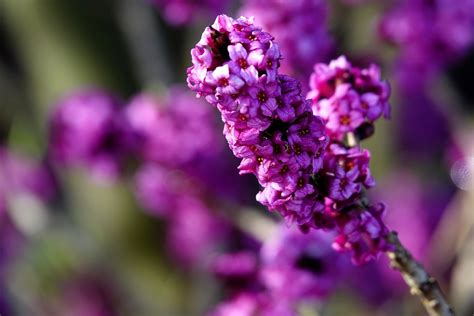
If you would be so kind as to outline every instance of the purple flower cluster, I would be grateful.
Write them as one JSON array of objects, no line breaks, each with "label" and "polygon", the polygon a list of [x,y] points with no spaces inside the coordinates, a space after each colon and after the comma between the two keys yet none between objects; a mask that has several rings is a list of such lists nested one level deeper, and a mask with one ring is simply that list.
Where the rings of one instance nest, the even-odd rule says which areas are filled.
[{"label": "purple flower cluster", "polygon": [[239,14],[246,16],[254,16],[261,26],[278,39],[281,50],[284,57],[281,62],[281,68],[283,72],[298,75],[309,76],[309,71],[315,63],[325,60],[332,50],[333,42],[327,30],[328,4],[326,0],[306,0],[290,1],[268,0],[246,0]]},{"label": "purple flower cluster", "polygon": [[0,146],[0,215],[2,210],[6,210],[9,198],[14,198],[15,195],[24,194],[30,195],[44,202],[52,200],[56,196],[57,190],[57,183],[51,171],[46,164],[33,161],[6,148]]},{"label": "purple flower cluster", "polygon": [[[216,240],[222,239],[227,233],[227,225],[213,213],[214,206],[208,197],[208,193],[225,189],[214,189],[215,178],[236,183],[228,171],[230,166],[226,156],[222,156],[225,141],[218,135],[217,120],[212,109],[205,106],[188,91],[178,87],[173,87],[168,90],[166,95],[156,96],[149,94],[141,94],[132,98],[129,103],[121,102],[107,91],[93,90],[86,90],[71,94],[61,101],[51,117],[49,153],[52,160],[69,165],[75,164],[100,172],[100,176],[117,177],[121,171],[125,174],[127,161],[135,162],[134,183],[136,198],[146,211],[165,220],[167,224],[167,243],[174,257],[186,266],[197,262],[217,244]],[[215,162],[212,166],[204,163],[211,161]],[[240,199],[234,193],[231,198]],[[244,183],[238,178],[237,184]]]},{"label": "purple flower cluster", "polygon": [[384,15],[380,23],[379,33],[383,39],[400,47],[401,51],[401,58],[412,67],[427,69],[433,69],[444,65],[463,55],[474,43],[474,2],[470,0],[444,0],[424,1],[420,0],[410,1],[401,0],[395,2],[394,7]]},{"label": "purple flower cluster", "polygon": [[433,96],[432,82],[451,65],[466,56],[474,46],[474,2],[470,0],[438,0],[428,1],[416,0],[412,1],[400,0],[394,2],[384,14],[380,20],[378,31],[382,40],[397,47],[397,55],[392,67],[395,71],[395,78],[400,97],[400,108],[398,120],[404,123],[396,124],[402,128],[396,133],[400,153],[408,155],[410,159],[417,159],[439,155],[440,148],[445,148],[452,140],[453,136],[449,129],[449,119],[443,112],[442,107],[449,108],[448,104],[440,104],[443,99]]},{"label": "purple flower cluster", "polygon": [[206,198],[206,193],[199,182],[192,180],[185,172],[154,163],[146,163],[138,170],[135,176],[135,194],[137,199],[146,211],[165,220],[167,224],[167,246],[170,252],[178,262],[187,267],[198,263],[228,235],[228,225],[216,213]]},{"label": "purple flower cluster", "polygon": [[261,253],[262,266],[261,275],[263,284],[272,291],[276,297],[284,298],[290,300],[319,299],[327,297],[337,286],[338,280],[342,279],[343,271],[346,262],[345,258],[334,252],[331,246],[331,242],[334,238],[333,234],[314,230],[304,235],[298,229],[285,227],[279,230],[277,235],[264,244]]},{"label": "purple flower cluster", "polygon": [[[131,145],[131,150],[136,159],[147,164],[155,164],[183,171],[189,176],[202,183],[211,191],[234,200],[241,200],[246,194],[245,188],[248,187],[248,181],[229,171],[235,168],[236,162],[234,157],[226,150],[226,142],[219,134],[218,120],[212,108],[205,106],[205,101],[197,99],[190,91],[179,86],[173,86],[160,96],[149,94],[141,94],[133,98],[124,108],[124,116]],[[242,190],[229,190],[225,183],[240,186]]]},{"label": "purple flower cluster", "polygon": [[[343,56],[329,65],[318,64],[311,78],[312,111],[310,102],[303,99],[299,82],[292,78],[278,73],[280,53],[272,37],[253,24],[253,20],[242,17],[236,20],[225,16],[219,16],[214,24],[206,28],[200,41],[191,52],[193,64],[188,70],[188,86],[220,110],[224,124],[224,133],[235,156],[241,158],[240,173],[253,173],[264,188],[257,196],[257,200],[271,210],[277,211],[289,222],[296,222],[304,231],[311,228],[335,230],[338,235],[333,247],[339,250],[350,250],[354,253],[353,262],[358,263],[364,262],[386,249],[385,237],[388,231],[382,221],[384,205],[372,206],[364,201],[364,190],[375,185],[369,169],[370,156],[368,151],[345,145],[342,141],[347,133],[355,131],[360,140],[369,136],[373,121],[382,115],[389,116],[388,98],[390,93],[389,85],[380,79],[380,70],[375,66],[365,69],[353,68]],[[336,116],[339,124],[331,124]],[[319,115],[327,122],[326,129]],[[350,121],[359,115],[359,120]]]},{"label": "purple flower cluster", "polygon": [[77,165],[91,169],[92,173],[107,179],[116,178],[124,168],[128,157],[147,162],[153,162],[172,167],[181,167],[199,159],[206,159],[218,155],[221,148],[215,145],[217,143],[215,118],[212,110],[202,106],[188,92],[177,86],[168,90],[168,95],[160,98],[144,94],[136,96],[127,104],[106,91],[95,89],[87,89],[70,94],[61,100],[51,115],[49,149],[51,159],[64,165]]},{"label": "purple flower cluster", "polygon": [[233,293],[231,299],[219,305],[210,315],[219,316],[230,316],[239,311],[239,315],[245,316],[256,315],[278,315],[284,316],[297,315],[297,307],[304,302],[324,299],[335,289],[348,266],[345,258],[336,254],[331,248],[332,235],[318,231],[312,231],[307,234],[302,234],[298,229],[282,226],[261,247],[259,255],[248,250],[220,256],[216,260],[219,276],[233,279],[234,283]]},{"label": "purple flower cluster", "polygon": [[229,0],[206,0],[202,1],[192,0],[149,0],[159,9],[166,21],[172,25],[179,26],[191,23],[195,19],[197,15],[204,15],[209,16],[217,14],[221,12],[227,8],[229,4]]},{"label": "purple flower cluster", "polygon": [[139,160],[155,162],[172,167],[181,166],[199,158],[208,158],[217,154],[220,148],[214,144],[219,143],[216,131],[216,121],[212,110],[199,104],[193,96],[179,87],[172,87],[167,91],[167,95],[159,98],[150,94],[142,94],[133,98],[124,109],[125,120],[128,125],[128,132],[132,135],[134,150]]},{"label": "purple flower cluster", "polygon": [[366,128],[382,115],[387,118],[390,116],[390,106],[388,100],[390,93],[390,88],[387,82],[381,80],[380,68],[373,64],[368,68],[362,68],[353,67],[343,55],[337,59],[332,61],[328,64],[319,63],[314,66],[314,71],[310,78],[310,91],[307,96],[312,100],[313,113],[321,117],[326,123],[326,131],[332,138],[341,140],[346,133],[352,132],[356,132],[359,127]]},{"label": "purple flower cluster", "polygon": [[193,66],[188,69],[188,85],[201,96],[205,96],[208,101],[219,109],[225,124],[224,133],[235,156],[242,159],[239,169],[241,173],[253,173],[264,188],[258,195],[257,199],[272,210],[276,210],[289,220],[295,220],[300,224],[307,223],[314,211],[324,208],[319,193],[313,185],[311,176],[322,168],[322,154],[327,142],[322,121],[317,117],[312,115],[310,104],[304,100],[299,82],[290,77],[278,74],[280,52],[271,35],[263,31],[253,24],[253,20],[242,17],[236,20],[221,14],[212,26],[207,27],[200,41],[192,51]]},{"label": "purple flower cluster", "polygon": [[357,264],[365,262],[376,256],[382,251],[388,249],[384,238],[389,231],[382,220],[385,209],[384,204],[370,205],[365,198],[365,191],[376,185],[369,168],[370,152],[353,144],[344,144],[350,132],[356,142],[371,136],[374,130],[373,122],[381,116],[389,117],[390,107],[388,100],[390,95],[390,86],[380,78],[380,69],[375,65],[362,69],[353,66],[343,56],[327,64],[316,64],[310,80],[311,91],[307,95],[311,99],[314,115],[320,115],[326,123],[326,131],[331,138],[324,154],[323,168],[315,181],[325,197],[325,209],[315,216],[310,226],[336,230],[337,234],[333,246],[338,251],[350,250],[353,254],[352,261]]},{"label": "purple flower cluster", "polygon": [[97,89],[87,89],[70,94],[59,101],[55,110],[51,115],[50,126],[50,158],[64,165],[77,165],[89,168],[98,178],[105,179],[116,178],[121,170],[122,165],[127,152],[126,135],[124,129],[125,124],[121,111],[122,102],[116,97],[104,91]]},{"label": "purple flower cluster", "polygon": [[296,316],[297,314],[295,310],[283,302],[277,300],[273,301],[266,293],[261,293],[243,292],[235,295],[230,299],[218,305],[215,310],[208,314],[211,316],[232,316],[236,315],[241,316],[250,316],[254,315],[265,316]]}]

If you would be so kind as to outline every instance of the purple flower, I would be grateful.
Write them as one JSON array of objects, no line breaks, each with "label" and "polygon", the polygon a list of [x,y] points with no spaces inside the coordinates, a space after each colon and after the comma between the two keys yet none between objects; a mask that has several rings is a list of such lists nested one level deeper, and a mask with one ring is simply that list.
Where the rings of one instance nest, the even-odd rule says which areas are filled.
[{"label": "purple flower", "polygon": [[342,278],[345,265],[345,258],[334,252],[331,247],[331,241],[334,237],[329,233],[312,231],[307,234],[303,234],[296,228],[289,229],[285,227],[281,227],[276,236],[265,243],[261,251],[262,263],[261,277],[263,283],[275,297],[292,301],[298,301],[312,299],[321,299],[326,297],[335,289]]},{"label": "purple flower", "polygon": [[156,164],[149,163],[142,166],[137,172],[135,176],[135,194],[137,199],[145,209],[155,215],[166,218],[172,216],[174,211],[177,207],[177,201],[187,192],[191,195],[196,195],[198,192],[182,171],[170,169]]},{"label": "purple flower", "polygon": [[144,208],[153,215],[163,218],[167,223],[167,243],[169,251],[178,262],[187,267],[197,263],[205,258],[217,245],[219,241],[224,239],[228,231],[228,225],[221,219],[215,215],[216,211],[209,207],[206,200],[205,191],[200,184],[188,176],[185,172],[164,167],[157,164],[150,163],[143,166],[135,176],[135,192],[137,199]]},{"label": "purple flower", "polygon": [[[357,263],[365,262],[387,248],[384,239],[388,231],[381,219],[382,211],[377,207],[368,207],[362,200],[362,189],[375,185],[369,169],[369,151],[344,146],[341,142],[348,132],[358,132],[357,136],[368,134],[367,124],[371,125],[382,114],[389,116],[388,98],[391,93],[388,84],[381,80],[379,68],[374,65],[364,69],[352,67],[343,56],[327,65],[317,64],[311,80],[312,111],[311,104],[302,97],[301,85],[295,79],[278,73],[280,55],[271,35],[254,26],[253,19],[242,17],[236,20],[223,15],[218,16],[214,24],[205,30],[201,39],[191,53],[192,57],[206,49],[211,53],[212,63],[193,58],[193,65],[187,70],[189,87],[220,110],[224,124],[224,133],[234,155],[242,159],[239,169],[243,173],[253,173],[263,187],[256,199],[270,210],[278,212],[289,223],[295,222],[304,230],[323,228],[336,231],[337,237],[334,246],[339,251],[353,251],[353,261]],[[246,67],[245,57],[252,53],[264,55],[264,62],[257,66],[256,78],[249,80],[235,60],[242,60],[242,65]],[[228,81],[232,75],[240,78],[235,86]],[[231,95],[218,80],[224,80],[225,88],[232,86]],[[214,78],[209,83],[204,78]],[[204,68],[208,73],[203,76]],[[231,64],[232,73],[228,71]]]},{"label": "purple flower", "polygon": [[221,255],[214,259],[212,266],[212,270],[217,277],[225,279],[244,279],[253,278],[256,276],[258,269],[258,259],[256,253],[252,251],[248,250],[243,250],[235,252],[229,253]]},{"label": "purple flower", "polygon": [[267,77],[263,76],[257,80],[259,82],[255,84],[248,88],[248,92],[252,100],[256,100],[257,104],[256,106],[260,108],[263,115],[266,116],[271,117],[274,113],[278,106],[276,99],[281,95],[278,85],[276,82],[267,83]]},{"label": "purple flower", "polygon": [[369,167],[370,155],[367,150],[360,150],[356,148],[347,149],[340,145],[331,143],[325,156],[324,168],[328,183],[328,196],[335,201],[347,201],[352,198],[352,201],[360,196],[353,196],[360,192],[362,187],[369,188],[376,185],[371,175]]},{"label": "purple flower", "polygon": [[218,67],[213,71],[208,73],[206,81],[210,85],[214,86],[219,94],[229,94],[229,95],[237,93],[240,88],[244,85],[244,81],[239,76],[230,74],[229,66],[228,64]]},{"label": "purple flower", "polygon": [[410,65],[419,65],[433,69],[438,69],[453,61],[467,52],[474,42],[472,31],[474,24],[474,3],[469,0],[456,0],[452,1],[439,0],[435,1],[403,1],[394,6],[385,13],[380,22],[379,33],[382,39],[399,46],[401,55],[400,59],[406,60]]},{"label": "purple flower", "polygon": [[[311,114],[310,104],[304,101],[299,83],[290,77],[278,75],[280,53],[277,45],[272,42],[272,37],[253,24],[253,20],[242,17],[236,20],[220,15],[213,25],[206,29],[200,41],[194,49],[198,52],[208,49],[212,54],[212,67],[193,57],[193,65],[188,70],[188,81],[190,88],[195,90],[199,96],[204,96],[221,111],[225,127],[224,132],[232,150],[236,156],[243,159],[239,167],[241,173],[252,173],[256,175],[260,183],[270,195],[262,193],[260,199],[272,210],[276,210],[285,216],[295,218],[301,221],[310,214],[315,203],[293,203],[290,211],[282,201],[292,197],[301,199],[316,192],[309,180],[309,175],[318,171],[322,166],[321,154],[327,142],[322,121]],[[207,67],[206,80],[199,82],[195,82],[204,67]],[[253,67],[259,71],[252,73],[252,80],[243,70]],[[198,53],[191,52],[194,57]]]},{"label": "purple flower", "polygon": [[365,122],[372,123],[382,115],[386,118],[390,116],[390,107],[388,100],[390,93],[390,89],[388,83],[381,80],[379,67],[372,65],[368,68],[361,69],[352,66],[343,55],[337,59],[330,62],[329,65],[323,64],[316,64],[310,79],[310,91],[306,97],[312,99],[313,113],[321,117],[326,123],[326,129],[332,138],[341,140],[347,132],[354,132]]},{"label": "purple flower", "polygon": [[220,304],[212,311],[207,315],[212,316],[251,316],[255,315],[264,316],[296,316],[297,314],[296,310],[284,301],[271,298],[265,293],[243,292],[235,295],[227,301]]},{"label": "purple flower", "polygon": [[229,63],[229,67],[232,69],[233,73],[240,73],[240,76],[248,83],[254,83],[258,78],[258,73],[256,68],[262,63],[264,57],[259,49],[248,53],[241,43],[237,43],[236,45],[231,45],[228,47],[229,57],[233,61]]},{"label": "purple flower", "polygon": [[186,267],[196,266],[199,263],[201,263],[221,244],[226,240],[229,228],[226,223],[215,214],[216,212],[209,208],[202,196],[189,196],[188,192],[183,192],[176,202],[176,206],[168,222],[167,241],[167,247],[169,251],[177,261]]},{"label": "purple flower", "polygon": [[359,193],[361,189],[361,185],[355,182],[359,175],[358,170],[354,168],[346,172],[342,167],[338,166],[334,178],[330,181],[328,191],[331,198],[335,200],[348,200],[354,193]]},{"label": "purple flower", "polygon": [[16,211],[24,211],[15,206],[15,202],[22,199],[43,203],[53,200],[57,194],[57,183],[52,172],[46,164],[34,161],[24,156],[14,152],[4,147],[0,146],[0,285],[0,313],[8,314],[10,311],[6,293],[8,293],[2,284],[7,284],[8,274],[9,269],[15,258],[21,251],[25,241],[23,233],[30,232],[23,226],[19,225],[18,218],[14,216]]},{"label": "purple flower", "polygon": [[135,150],[140,158],[149,161],[159,162],[164,165],[175,167],[189,164],[199,158],[204,158],[217,155],[220,149],[216,144],[218,143],[217,121],[212,110],[204,105],[202,101],[198,100],[180,87],[170,88],[166,96],[160,98],[144,94],[134,97],[124,110],[124,115],[129,131],[133,136]]},{"label": "purple flower", "polygon": [[127,150],[127,136],[124,131],[124,123],[120,113],[121,102],[114,96],[104,91],[90,89],[72,93],[59,101],[56,108],[51,115],[49,147],[51,158],[59,163],[67,165],[78,165],[92,169],[92,173],[102,179],[108,179],[115,178],[120,172]]},{"label": "purple flower", "polygon": [[9,197],[18,194],[28,194],[42,201],[50,201],[57,195],[57,184],[53,174],[49,167],[43,163],[33,161],[23,156],[13,152],[5,148],[0,147],[0,214],[2,207],[1,200],[7,201]]},{"label": "purple flower", "polygon": [[192,23],[196,18],[198,16],[211,16],[223,11],[229,6],[229,0],[206,0],[202,1],[190,0],[147,0],[156,5],[162,15],[169,24],[176,26],[180,26]]},{"label": "purple flower", "polygon": [[338,235],[333,243],[333,248],[339,251],[352,251],[352,262],[355,264],[361,264],[379,256],[382,251],[391,249],[385,238],[388,232],[387,228],[383,222],[382,218],[385,210],[385,205],[380,204],[375,206],[371,206],[365,209],[356,208],[351,211],[344,214],[340,214],[337,218],[338,231]]}]

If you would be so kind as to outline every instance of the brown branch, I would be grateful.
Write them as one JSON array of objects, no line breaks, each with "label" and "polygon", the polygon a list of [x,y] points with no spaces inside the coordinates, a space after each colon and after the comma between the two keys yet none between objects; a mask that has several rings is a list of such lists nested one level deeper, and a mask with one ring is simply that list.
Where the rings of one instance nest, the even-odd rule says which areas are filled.
[{"label": "brown branch", "polygon": [[387,241],[394,246],[394,250],[386,253],[390,261],[393,268],[399,271],[410,289],[411,294],[418,296],[430,316],[451,316],[455,315],[453,310],[446,300],[436,279],[429,275],[421,264],[416,261],[405,247],[401,243],[397,235],[397,233],[392,231],[388,234]]}]

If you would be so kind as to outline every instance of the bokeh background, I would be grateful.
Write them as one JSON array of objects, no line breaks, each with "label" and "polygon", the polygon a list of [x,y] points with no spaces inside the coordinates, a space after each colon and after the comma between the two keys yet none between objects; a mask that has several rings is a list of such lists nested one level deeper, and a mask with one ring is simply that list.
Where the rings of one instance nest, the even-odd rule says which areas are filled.
[{"label": "bokeh background", "polygon": [[[121,315],[205,315],[227,296],[229,284],[219,267],[232,264],[222,256],[229,253],[248,254],[240,265],[255,265],[262,240],[272,235],[267,223],[279,219],[254,202],[259,187],[251,175],[238,176],[237,164],[226,145],[217,111],[186,90],[186,69],[191,63],[189,51],[218,13],[255,15],[255,22],[271,32],[281,46],[284,71],[299,78],[306,90],[313,63],[326,62],[343,54],[360,66],[377,63],[392,87],[392,119],[377,123],[375,135],[365,145],[373,152],[371,165],[377,184],[372,197],[388,204],[387,224],[399,231],[401,240],[440,282],[459,315],[473,315],[474,305],[474,0],[434,1],[315,1],[248,1],[42,0],[0,0],[0,315],[96,316]],[[299,308],[299,315],[424,315],[420,305],[408,292],[399,275],[391,271],[383,258],[358,268],[348,263],[332,282],[337,285],[323,297]],[[243,212],[253,213],[234,226],[231,219]],[[242,226],[254,227],[259,236],[249,236]]]}]

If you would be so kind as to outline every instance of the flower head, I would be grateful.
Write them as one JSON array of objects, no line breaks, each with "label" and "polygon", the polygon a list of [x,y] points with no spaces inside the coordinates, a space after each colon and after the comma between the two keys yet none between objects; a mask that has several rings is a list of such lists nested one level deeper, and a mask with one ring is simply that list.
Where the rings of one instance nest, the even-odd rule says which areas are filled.
[{"label": "flower head", "polygon": [[[297,223],[304,231],[311,228],[332,230],[338,233],[334,248],[341,251],[349,250],[353,252],[354,263],[361,263],[387,249],[383,239],[387,231],[378,208],[368,206],[362,201],[363,189],[374,185],[369,168],[370,155],[368,151],[342,144],[346,134],[362,129],[364,135],[370,134],[370,128],[366,126],[382,115],[389,116],[388,98],[390,93],[388,84],[381,80],[379,68],[374,65],[364,69],[352,67],[344,56],[328,64],[317,64],[311,79],[311,103],[303,97],[300,83],[293,78],[279,73],[280,54],[278,45],[273,42],[273,37],[254,25],[252,18],[242,17],[236,20],[221,14],[205,31],[190,55],[211,55],[205,60],[193,58],[193,64],[188,70],[188,86],[220,110],[224,124],[224,133],[231,149],[236,157],[241,158],[240,173],[253,173],[263,188],[257,195],[258,201],[284,217],[288,223]],[[263,63],[253,62],[250,66],[248,58],[251,54]],[[257,71],[245,72],[253,66]]]},{"label": "flower head", "polygon": [[[263,265],[261,275],[263,283],[272,291],[274,296],[291,300],[314,299],[320,299],[329,295],[343,275],[344,263],[345,259],[331,249],[332,234],[319,231],[312,231],[307,234],[303,234],[296,228],[281,227],[277,235],[264,244],[261,253]],[[288,286],[290,282],[292,286]]]},{"label": "flower head", "polygon": [[366,122],[372,123],[383,115],[386,118],[390,116],[390,107],[388,100],[390,93],[389,84],[381,79],[380,70],[376,65],[372,65],[368,68],[362,68],[353,67],[343,55],[337,59],[332,61],[328,64],[316,64],[310,79],[310,91],[307,96],[312,100],[313,113],[320,116],[326,123],[326,129],[330,136],[336,139],[342,139],[344,135],[349,132],[356,132],[358,128]]},{"label": "flower head", "polygon": [[[308,176],[323,167],[321,155],[327,142],[322,121],[311,113],[310,104],[303,99],[301,85],[293,78],[277,74],[278,70],[280,55],[278,46],[273,42],[273,37],[253,24],[253,20],[242,17],[236,20],[222,15],[217,18],[214,24],[206,29],[200,41],[192,51],[192,56],[207,50],[211,56],[212,62],[203,62],[194,58],[192,67],[188,68],[188,84],[199,96],[203,96],[220,110],[225,124],[224,132],[231,148],[236,156],[243,159],[238,169],[243,173],[254,173],[264,188],[258,199],[271,209],[279,212],[289,219],[296,219],[301,222],[317,207],[317,203],[297,203],[288,204],[290,198],[303,199],[308,195],[318,195]],[[200,75],[206,68],[206,76]]]}]

